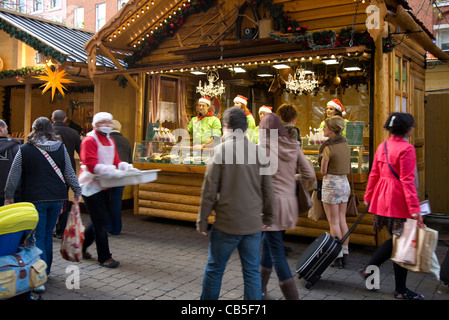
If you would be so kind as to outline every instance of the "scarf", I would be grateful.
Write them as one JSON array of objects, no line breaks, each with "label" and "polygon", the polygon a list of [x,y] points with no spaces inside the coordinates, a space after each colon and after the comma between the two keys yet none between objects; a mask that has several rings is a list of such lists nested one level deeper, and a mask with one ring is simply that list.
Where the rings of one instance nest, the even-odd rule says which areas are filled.
[{"label": "scarf", "polygon": [[340,134],[330,138],[323,143],[320,147],[319,151],[319,155],[318,162],[321,168],[322,152],[326,146],[334,145],[335,144],[342,143],[348,141]]},{"label": "scarf", "polygon": [[204,118],[204,117],[208,117],[213,116],[213,115],[212,111],[207,112],[205,115],[198,114],[198,120],[196,122],[202,121],[200,120]]}]

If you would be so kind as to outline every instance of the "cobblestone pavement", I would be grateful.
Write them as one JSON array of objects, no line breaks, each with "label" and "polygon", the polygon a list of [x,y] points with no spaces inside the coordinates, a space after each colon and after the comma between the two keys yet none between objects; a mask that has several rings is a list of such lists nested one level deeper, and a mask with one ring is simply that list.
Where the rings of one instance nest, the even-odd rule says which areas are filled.
[{"label": "cobblestone pavement", "polygon": [[[204,267],[207,260],[208,237],[201,236],[196,232],[194,223],[161,219],[138,215],[133,215],[131,211],[123,211],[123,232],[117,236],[109,236],[110,246],[113,258],[120,261],[120,266],[115,269],[108,269],[100,266],[96,260],[95,244],[91,246],[89,251],[95,258],[76,263],[63,260],[59,254],[60,240],[54,239],[54,257],[51,274],[46,285],[46,291],[40,295],[43,300],[199,300],[202,283]],[[357,270],[366,264],[373,252],[373,248],[361,246],[350,246],[349,268],[345,269],[328,268],[323,275],[321,280],[310,289],[306,289],[304,280],[295,278],[301,300],[393,300],[394,282],[392,262],[385,263],[380,269],[380,290],[368,291]],[[449,287],[428,274],[419,274],[409,272],[407,286],[412,290],[423,294],[427,300],[449,300]],[[243,282],[238,254],[234,253],[229,262],[224,275],[220,300],[241,300],[243,296]],[[288,255],[288,261],[293,271],[300,255],[313,239],[287,235],[285,244],[293,250]],[[274,272],[269,283],[269,294],[276,299],[283,299]],[[440,263],[448,251],[446,242],[441,241],[436,252]],[[79,270],[79,288],[72,288],[74,283],[69,281],[76,275],[75,270]],[[89,221],[88,214],[82,214],[83,223],[87,225]]]}]

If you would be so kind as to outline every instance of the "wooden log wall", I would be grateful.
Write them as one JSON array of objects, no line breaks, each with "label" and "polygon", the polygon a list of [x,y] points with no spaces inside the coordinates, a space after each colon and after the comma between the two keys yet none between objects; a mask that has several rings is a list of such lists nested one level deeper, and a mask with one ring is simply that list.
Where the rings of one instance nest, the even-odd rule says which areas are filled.
[{"label": "wooden log wall", "polygon": [[189,221],[195,222],[197,215],[201,199],[201,187],[204,175],[197,173],[169,172],[163,171],[158,174],[158,178],[156,182],[138,185],[138,214],[148,215],[158,217]]},{"label": "wooden log wall", "polygon": [[[374,214],[368,213],[362,220],[351,235],[350,238],[350,243],[372,246],[377,246],[383,243],[385,236],[383,233],[378,236],[373,230],[373,224]],[[308,218],[306,213],[299,216],[296,228],[291,230],[287,230],[286,233],[293,235],[311,237],[315,238],[325,232],[329,232],[330,229],[328,221],[325,219],[320,220],[317,222]],[[363,201],[363,199],[366,187],[366,182],[354,182],[355,193],[360,201],[358,209],[360,214],[365,210],[366,206]],[[347,217],[348,228],[350,228],[357,218],[353,217]]]}]

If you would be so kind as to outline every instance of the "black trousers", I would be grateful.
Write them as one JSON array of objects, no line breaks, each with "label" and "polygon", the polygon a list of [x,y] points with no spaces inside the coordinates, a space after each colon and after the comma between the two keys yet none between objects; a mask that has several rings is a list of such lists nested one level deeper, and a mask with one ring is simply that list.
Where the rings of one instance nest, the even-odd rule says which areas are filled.
[{"label": "black trousers", "polygon": [[110,189],[107,189],[88,197],[82,196],[85,203],[92,222],[85,230],[85,238],[83,248],[83,252],[95,241],[97,249],[98,260],[101,264],[112,257],[109,247],[107,230],[110,217],[111,204],[110,199]]},{"label": "black trousers", "polygon": [[[379,267],[382,264],[386,261],[390,259],[393,249],[393,242],[391,238],[382,244],[374,253],[368,265],[375,265]],[[395,277],[395,282],[396,292],[400,293],[404,293],[407,288],[406,287],[407,272],[408,270],[393,262],[394,271]]]}]

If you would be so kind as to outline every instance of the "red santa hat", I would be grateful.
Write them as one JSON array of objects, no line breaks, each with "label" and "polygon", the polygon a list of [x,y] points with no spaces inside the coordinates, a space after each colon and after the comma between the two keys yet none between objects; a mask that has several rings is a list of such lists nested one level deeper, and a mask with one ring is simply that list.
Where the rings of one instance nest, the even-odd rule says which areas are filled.
[{"label": "red santa hat", "polygon": [[201,97],[198,101],[198,102],[202,102],[207,104],[209,107],[211,104],[211,99],[208,97]]},{"label": "red santa hat", "polygon": [[342,114],[343,117],[344,115],[345,117],[346,113],[344,110],[342,103],[337,99],[333,99],[326,104],[329,105],[333,107],[337,110],[341,112]]},{"label": "red santa hat", "polygon": [[259,113],[261,112],[272,113],[272,107],[263,105],[263,107],[262,105],[259,109]]},{"label": "red santa hat", "polygon": [[237,95],[234,99],[233,102],[236,103],[234,102],[239,102],[245,105],[246,107],[248,98],[245,97],[241,95]]}]

